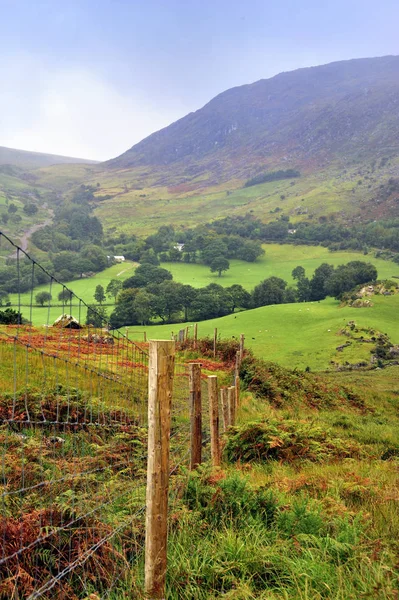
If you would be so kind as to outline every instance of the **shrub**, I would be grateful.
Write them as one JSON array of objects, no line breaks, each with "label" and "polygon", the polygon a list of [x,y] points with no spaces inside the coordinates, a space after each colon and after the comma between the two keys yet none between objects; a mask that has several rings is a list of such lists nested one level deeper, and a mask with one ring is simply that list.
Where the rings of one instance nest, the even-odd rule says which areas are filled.
[{"label": "shrub", "polygon": [[224,450],[226,458],[231,462],[243,461],[244,462],[278,460],[290,462],[300,459],[305,459],[317,462],[341,458],[358,457],[364,454],[363,447],[355,442],[331,437],[329,433],[313,425],[293,420],[285,420],[271,419],[266,422],[254,422],[230,428],[228,432],[226,445]]}]

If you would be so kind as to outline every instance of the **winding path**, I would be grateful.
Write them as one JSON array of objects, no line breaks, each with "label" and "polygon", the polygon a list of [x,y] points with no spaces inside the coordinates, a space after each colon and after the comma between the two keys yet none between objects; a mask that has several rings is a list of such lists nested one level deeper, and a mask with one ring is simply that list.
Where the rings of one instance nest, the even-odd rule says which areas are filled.
[{"label": "winding path", "polygon": [[[31,238],[32,234],[44,227],[51,224],[53,218],[54,212],[52,209],[48,209],[50,217],[41,223],[36,224],[31,227],[26,231],[24,233],[20,238],[20,242],[19,244],[21,249],[26,252],[28,247],[30,236]],[[17,252],[12,255],[13,259],[17,257]]]}]

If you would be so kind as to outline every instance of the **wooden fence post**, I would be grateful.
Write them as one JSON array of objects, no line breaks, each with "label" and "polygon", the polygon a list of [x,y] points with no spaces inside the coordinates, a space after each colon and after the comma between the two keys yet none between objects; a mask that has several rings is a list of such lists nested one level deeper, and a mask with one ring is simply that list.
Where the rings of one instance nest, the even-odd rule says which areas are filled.
[{"label": "wooden fence post", "polygon": [[202,416],[201,393],[201,365],[197,363],[189,363],[189,383],[190,405],[190,419],[191,423],[190,440],[190,469],[192,470],[202,463]]},{"label": "wooden fence post", "polygon": [[244,334],[240,334],[240,363],[242,362],[244,353],[244,342],[245,338]]},{"label": "wooden fence post", "polygon": [[147,342],[147,335],[145,331],[143,333],[143,341],[146,342]]},{"label": "wooden fence post", "polygon": [[229,411],[228,407],[227,388],[224,387],[220,389],[220,393],[222,410],[223,426],[223,430],[225,431],[228,429],[229,425]]},{"label": "wooden fence post", "polygon": [[197,339],[198,329],[198,325],[196,322],[194,325],[194,339],[193,348],[196,349],[197,347]]},{"label": "wooden fence post", "polygon": [[236,425],[235,424],[235,416],[236,412],[235,405],[235,386],[231,386],[227,388],[228,401],[229,417],[229,424],[232,426]]},{"label": "wooden fence post", "polygon": [[217,328],[215,328],[214,331],[213,349],[213,356],[216,357],[217,338]]},{"label": "wooden fence post", "polygon": [[189,336],[189,327],[187,326],[185,330],[185,340],[188,340]]},{"label": "wooden fence post", "polygon": [[219,417],[218,394],[218,381],[217,376],[213,375],[208,377],[208,392],[209,400],[210,422],[211,448],[211,454],[212,466],[215,467],[220,466],[220,451],[219,428]]},{"label": "wooden fence post", "polygon": [[239,376],[240,364],[240,353],[241,352],[237,351],[236,356],[235,373],[234,377],[235,391],[235,397],[236,409],[238,409],[240,405],[240,380]]},{"label": "wooden fence post", "polygon": [[171,404],[173,385],[175,345],[173,341],[158,341],[150,340],[149,345],[148,404],[148,456],[146,502],[145,576],[145,592],[148,599],[155,600],[164,598],[167,558],[167,524],[168,502]]}]

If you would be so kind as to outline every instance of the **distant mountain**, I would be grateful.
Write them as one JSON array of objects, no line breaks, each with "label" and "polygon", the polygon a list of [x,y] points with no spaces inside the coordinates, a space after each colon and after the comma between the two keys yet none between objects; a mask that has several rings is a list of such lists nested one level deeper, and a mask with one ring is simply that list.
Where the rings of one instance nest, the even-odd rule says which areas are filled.
[{"label": "distant mountain", "polygon": [[253,167],[265,165],[275,166],[284,164],[321,166],[336,157],[359,160],[386,155],[399,155],[399,56],[387,56],[379,58],[357,59],[283,73],[269,79],[227,90],[213,99],[202,108],[144,139],[122,155],[103,164],[108,168],[117,169],[147,166],[161,168],[167,166],[169,170],[194,177],[205,171],[241,176],[254,172]]},{"label": "distant mountain", "polygon": [[63,163],[74,164],[80,163],[89,164],[96,164],[96,161],[93,161],[84,159],[61,156],[8,148],[0,146],[0,165],[10,165],[15,166],[21,169],[29,170],[57,164],[65,164]]}]

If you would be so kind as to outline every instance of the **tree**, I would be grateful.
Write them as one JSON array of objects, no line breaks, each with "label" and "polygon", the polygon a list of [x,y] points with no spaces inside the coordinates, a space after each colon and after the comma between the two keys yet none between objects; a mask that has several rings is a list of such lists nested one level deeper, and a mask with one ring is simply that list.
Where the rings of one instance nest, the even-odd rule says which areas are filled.
[{"label": "tree", "polygon": [[251,300],[251,296],[249,292],[242,287],[240,284],[235,284],[225,289],[230,295],[232,299],[232,313],[237,308],[241,308],[246,309],[250,307]]},{"label": "tree", "polygon": [[253,241],[248,241],[237,251],[236,255],[238,259],[243,260],[247,262],[254,262],[257,258],[265,253],[265,252],[261,245]]},{"label": "tree", "polygon": [[221,277],[222,272],[226,271],[229,269],[230,265],[229,261],[224,257],[220,255],[221,256],[218,256],[214,257],[210,264],[210,269],[212,273],[217,272],[219,277]]},{"label": "tree", "polygon": [[201,254],[203,262],[210,267],[216,257],[226,257],[228,254],[228,246],[220,239],[216,238],[209,241],[203,249]]},{"label": "tree", "polygon": [[76,258],[76,253],[69,251],[62,251],[52,256],[52,260],[55,271],[59,274],[63,271],[69,271],[69,272],[73,271]]},{"label": "tree", "polygon": [[52,295],[49,292],[43,291],[36,294],[35,299],[36,303],[41,305],[42,307],[45,303],[49,303],[52,299]]},{"label": "tree", "polygon": [[95,271],[95,267],[91,261],[81,256],[78,256],[75,260],[73,264],[73,268],[75,273],[79,274],[79,276],[81,279],[84,273],[88,273],[92,271]]},{"label": "tree", "polygon": [[118,327],[138,324],[138,322],[134,306],[135,299],[138,292],[138,290],[132,289],[123,289],[118,295],[115,309],[110,316],[110,323],[112,328],[116,328]]},{"label": "tree", "polygon": [[210,292],[205,290],[207,289],[202,287],[198,292],[195,298],[192,303],[190,311],[192,316],[193,320],[198,321],[208,319],[215,318],[219,316],[220,305],[217,297]]},{"label": "tree", "polygon": [[157,266],[159,266],[160,262],[153,248],[151,248],[141,253],[140,258],[140,263],[143,264],[151,264]]},{"label": "tree", "polygon": [[305,269],[301,266],[296,266],[292,271],[292,278],[299,281],[301,279],[305,277]]},{"label": "tree", "polygon": [[7,223],[9,219],[9,215],[6,213],[2,213],[1,218],[1,219],[3,223],[3,224],[7,224]]},{"label": "tree", "polygon": [[103,286],[99,284],[99,285],[96,286],[94,295],[94,299],[101,305],[102,303],[106,298],[105,292]]},{"label": "tree", "polygon": [[8,207],[8,212],[11,214],[16,213],[18,209],[16,205],[14,203],[10,203]]},{"label": "tree", "polygon": [[310,280],[306,277],[302,277],[298,279],[297,286],[297,298],[299,302],[306,302],[310,300],[311,298],[311,292],[312,292]]},{"label": "tree", "polygon": [[323,300],[326,296],[325,283],[332,275],[334,271],[334,266],[330,265],[326,263],[322,263],[315,271],[310,283],[311,287],[310,300],[314,301]]},{"label": "tree", "polygon": [[72,291],[65,288],[58,294],[58,300],[62,302],[66,302],[70,301],[73,296],[73,292]]},{"label": "tree", "polygon": [[287,283],[280,278],[273,276],[267,279],[266,279],[254,288],[252,295],[252,302],[254,307],[257,307],[274,304],[282,304],[285,300],[285,290]]},{"label": "tree", "polygon": [[156,297],[145,290],[141,289],[137,294],[134,301],[133,306],[134,313],[137,320],[141,325],[146,325],[148,324],[153,313],[153,304],[156,299]]},{"label": "tree", "polygon": [[29,203],[25,205],[24,204],[23,210],[25,214],[31,216],[37,213],[38,212],[38,208],[36,204],[34,203]]},{"label": "tree", "polygon": [[127,279],[123,282],[123,289],[134,288],[139,288],[147,286],[149,284],[159,284],[166,280],[172,280],[172,274],[166,269],[147,263],[136,268],[134,276]]},{"label": "tree", "polygon": [[[83,248],[80,254],[81,257],[85,258],[90,261],[93,265],[96,271],[100,271],[104,269],[108,266],[108,261],[107,256],[104,250],[100,246],[92,244]],[[96,219],[95,217],[92,219]]]},{"label": "tree", "polygon": [[106,292],[109,297],[113,297],[115,301],[118,294],[121,289],[122,289],[123,285],[123,281],[116,279],[111,279],[108,284],[106,288]]},{"label": "tree", "polygon": [[107,323],[107,315],[105,307],[100,306],[96,305],[89,305],[87,310],[86,321],[86,325],[91,325],[97,328],[103,328]]},{"label": "tree", "polygon": [[188,312],[197,294],[197,290],[189,285],[182,285],[181,287],[180,298],[183,306],[184,312],[184,320],[187,321],[188,319]]},{"label": "tree", "polygon": [[155,284],[147,286],[147,290],[154,296],[153,305],[154,314],[158,315],[163,321],[167,320],[172,322],[172,315],[180,312],[183,308],[183,304],[181,294],[182,284],[171,281],[164,281],[160,284]]}]

